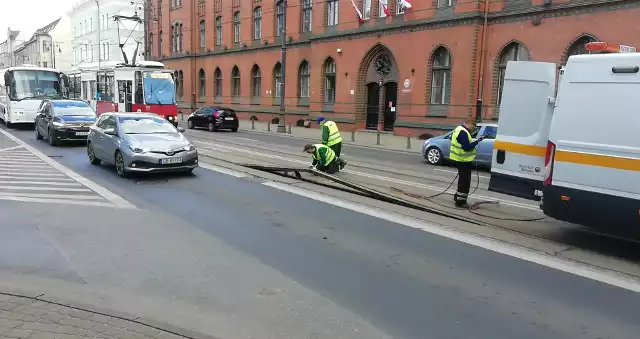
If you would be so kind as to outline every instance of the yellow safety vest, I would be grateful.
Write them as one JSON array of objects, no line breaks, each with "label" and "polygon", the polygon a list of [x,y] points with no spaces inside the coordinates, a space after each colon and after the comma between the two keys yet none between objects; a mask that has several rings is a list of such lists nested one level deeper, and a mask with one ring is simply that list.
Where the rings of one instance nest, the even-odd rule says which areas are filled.
[{"label": "yellow safety vest", "polygon": [[477,151],[475,147],[472,150],[468,151],[463,150],[461,144],[457,140],[459,134],[464,133],[467,137],[470,143],[473,141],[471,136],[469,132],[462,126],[458,126],[454,131],[451,138],[450,155],[450,159],[457,162],[470,162],[474,160],[477,154]]},{"label": "yellow safety vest", "polygon": [[320,161],[321,161],[321,157],[319,152],[321,148],[326,148],[326,162],[322,164],[326,166],[332,163],[335,158],[335,153],[332,149],[325,145],[321,144],[315,144],[314,147],[316,148],[316,152],[312,154],[312,156],[315,160]]},{"label": "yellow safety vest", "polygon": [[332,146],[342,142],[342,138],[336,123],[332,121],[326,121],[324,125],[327,126],[329,135],[326,144],[326,146]]}]

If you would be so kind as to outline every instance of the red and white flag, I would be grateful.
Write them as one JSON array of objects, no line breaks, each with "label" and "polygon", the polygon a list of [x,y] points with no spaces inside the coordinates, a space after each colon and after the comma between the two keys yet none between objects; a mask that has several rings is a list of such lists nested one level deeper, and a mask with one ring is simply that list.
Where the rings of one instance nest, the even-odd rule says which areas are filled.
[{"label": "red and white flag", "polygon": [[385,16],[390,16],[391,14],[389,10],[388,11],[387,0],[379,0],[380,3],[382,7],[383,11],[385,14]]},{"label": "red and white flag", "polygon": [[364,20],[364,19],[362,14],[358,7],[355,3],[354,0],[351,0],[353,6],[358,15],[360,23],[361,22]]},{"label": "red and white flag", "polygon": [[412,8],[412,6],[410,2],[410,0],[400,0],[399,3],[405,8],[403,9],[408,9]]}]

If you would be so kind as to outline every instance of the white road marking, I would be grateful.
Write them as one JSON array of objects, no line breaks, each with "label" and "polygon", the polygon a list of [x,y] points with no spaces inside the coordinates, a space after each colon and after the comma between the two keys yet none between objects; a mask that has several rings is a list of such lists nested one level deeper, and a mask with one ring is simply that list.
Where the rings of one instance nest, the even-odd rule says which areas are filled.
[{"label": "white road marking", "polygon": [[0,180],[13,180],[10,182],[14,182],[17,180],[23,180],[28,179],[32,183],[37,183],[42,180],[56,180],[56,182],[65,182],[76,183],[76,181],[72,179],[68,178],[60,177],[53,177],[50,175],[47,177],[43,177],[39,175],[35,176],[23,175],[25,174],[17,175],[4,175],[8,172],[0,172]]},{"label": "white road marking", "polygon": [[84,201],[68,200],[59,200],[45,199],[33,198],[17,196],[0,196],[0,200],[5,200],[27,202],[47,203],[62,204],[66,204],[90,206],[109,207],[113,207],[113,204],[110,202]]},{"label": "white road marking", "polygon": [[21,172],[24,171],[30,171],[28,170],[24,170],[24,169],[21,171],[4,171],[0,172],[0,174],[5,175],[29,176],[34,176],[38,177],[42,176],[55,177],[67,178],[65,175],[59,172],[33,172],[35,171],[27,172]]},{"label": "white road marking", "polygon": [[64,201],[75,200],[104,200],[104,198],[100,196],[96,195],[85,195],[59,194],[37,193],[15,192],[0,192],[0,199],[7,197],[12,197],[16,196],[18,197],[33,198],[52,199]]},{"label": "white road marking", "polygon": [[528,248],[469,233],[440,226],[433,225],[417,219],[363,205],[345,201],[335,197],[325,195],[278,182],[265,182],[264,185],[294,194],[367,215],[398,224],[413,228],[495,252],[558,270],[636,292],[640,292],[640,280],[632,276],[562,258]]},{"label": "white road marking", "polygon": [[[345,169],[341,171],[344,172],[360,176],[409,186],[413,187],[417,187],[440,192],[444,190],[444,187],[429,185],[398,179],[386,177],[378,175]],[[273,154],[268,154],[234,147],[207,142],[197,141],[210,147],[223,148],[269,158],[272,159],[277,159],[300,164],[308,165],[308,161],[303,161],[287,158]],[[478,200],[484,200],[497,201],[504,205],[526,209],[536,211],[540,211],[539,205],[528,204],[500,198],[474,194],[469,196]],[[455,193],[455,190],[449,189],[446,193],[451,194]]]},{"label": "white road marking", "polygon": [[37,182],[20,180],[19,179],[25,179],[23,178],[19,178],[18,180],[0,180],[0,184],[11,185],[11,184],[18,185],[27,184],[27,185],[31,184],[55,186],[82,186],[82,185],[74,181],[70,182],[61,182],[41,181]]},{"label": "white road marking", "polygon": [[249,141],[254,142],[259,142],[261,141],[253,139],[241,137],[236,137],[233,139],[240,139]]},{"label": "white road marking", "polygon": [[243,178],[248,176],[247,174],[222,167],[217,166],[201,162],[200,164],[199,162],[199,167],[201,167],[205,169],[217,172],[229,175],[239,178]]},{"label": "white road marking", "polygon": [[36,187],[20,186],[0,185],[0,189],[11,190],[19,190],[52,191],[56,191],[79,192],[91,192],[93,191],[87,188],[79,188],[57,187]]},{"label": "white road marking", "polygon": [[13,147],[6,148],[4,149],[0,149],[0,152],[12,150],[13,150],[23,147],[21,146],[15,146]]},{"label": "white road marking", "polygon": [[[29,168],[38,169],[48,169],[52,167],[46,164],[45,163],[37,164],[33,163],[35,164],[28,164]],[[24,164],[20,165],[10,164],[1,164],[0,162],[0,168],[20,168],[20,169],[24,168],[25,165]]]},{"label": "white road marking", "polygon": [[[128,201],[100,185],[84,177],[59,163],[5,130],[0,129],[0,133],[13,141],[35,156],[49,165],[60,173],[72,179],[86,187],[88,191],[93,191],[111,203],[111,206],[115,205],[117,207],[121,208],[136,209],[136,207]],[[23,168],[19,169],[16,169],[4,171],[0,171],[0,174],[9,174],[9,173],[21,175],[27,171]],[[50,189],[57,191],[67,191],[72,188],[52,188]],[[46,172],[42,175],[55,176],[53,173],[48,173]],[[39,187],[39,190],[44,190],[48,187]],[[64,202],[69,202],[73,200],[65,199]],[[24,156],[29,153],[23,152]]]}]

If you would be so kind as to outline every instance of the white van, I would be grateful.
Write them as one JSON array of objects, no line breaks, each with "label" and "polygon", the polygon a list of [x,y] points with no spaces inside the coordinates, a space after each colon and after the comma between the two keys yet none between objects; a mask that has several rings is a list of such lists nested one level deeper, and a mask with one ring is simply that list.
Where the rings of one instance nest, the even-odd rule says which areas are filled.
[{"label": "white van", "polygon": [[490,190],[541,201],[541,207],[546,215],[556,219],[593,227],[606,227],[620,224],[640,226],[640,52],[570,56],[555,96],[554,96],[558,68],[555,64],[542,62],[508,62],[498,122],[500,126],[494,145]]}]

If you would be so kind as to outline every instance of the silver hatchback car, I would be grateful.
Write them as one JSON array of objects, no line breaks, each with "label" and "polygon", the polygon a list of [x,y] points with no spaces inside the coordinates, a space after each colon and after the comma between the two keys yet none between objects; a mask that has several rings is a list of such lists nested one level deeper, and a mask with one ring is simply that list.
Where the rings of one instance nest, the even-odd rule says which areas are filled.
[{"label": "silver hatchback car", "polygon": [[161,116],[149,113],[105,113],[100,115],[96,122],[90,129],[87,142],[87,154],[91,164],[98,165],[103,161],[114,165],[119,176],[125,177],[132,172],[190,172],[198,166],[198,152],[182,133],[185,129],[177,128]]}]

